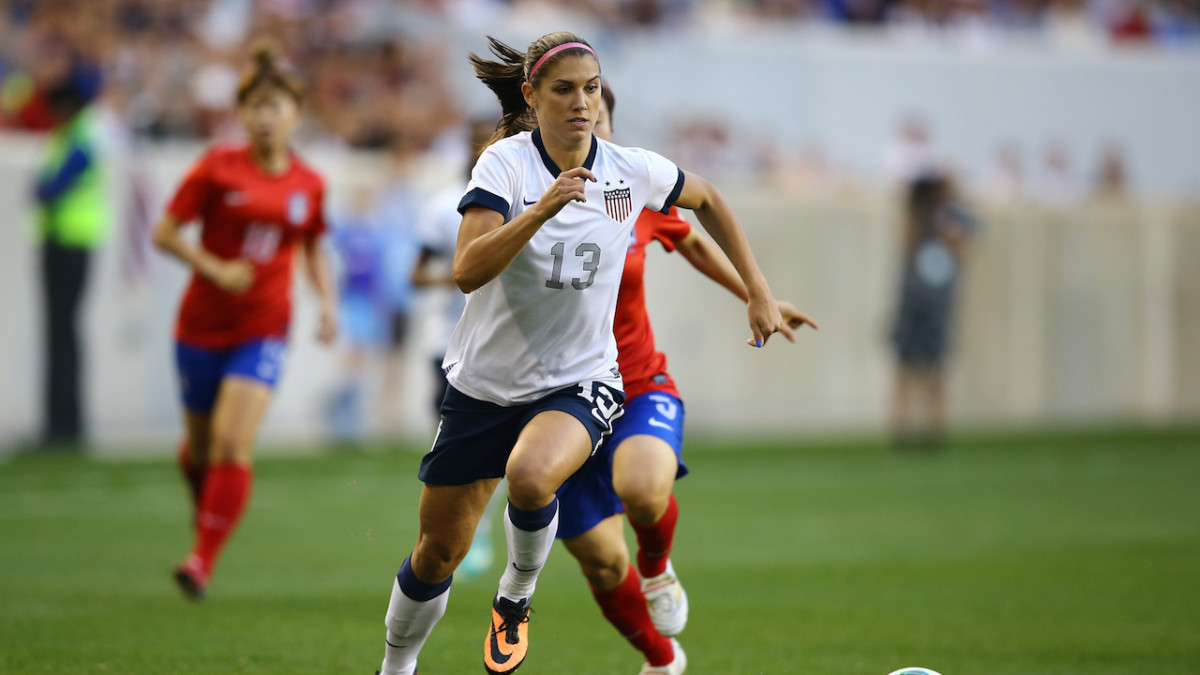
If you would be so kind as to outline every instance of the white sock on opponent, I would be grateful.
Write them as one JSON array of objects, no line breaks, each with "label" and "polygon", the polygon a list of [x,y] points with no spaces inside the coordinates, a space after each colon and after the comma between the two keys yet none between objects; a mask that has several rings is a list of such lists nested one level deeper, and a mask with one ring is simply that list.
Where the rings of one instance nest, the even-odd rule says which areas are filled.
[{"label": "white sock on opponent", "polygon": [[558,528],[558,502],[556,498],[549,506],[532,511],[522,511],[509,504],[504,518],[508,555],[508,562],[499,584],[498,596],[518,602],[533,595],[539,573],[549,557]]},{"label": "white sock on opponent", "polygon": [[[387,629],[385,655],[380,670],[381,675],[414,675],[419,652],[436,624],[444,614],[448,603],[449,583],[445,583],[443,591],[428,600],[419,601],[407,596],[396,579],[394,583],[385,621]],[[400,576],[410,572],[407,559]],[[432,590],[438,587],[426,587]]]}]

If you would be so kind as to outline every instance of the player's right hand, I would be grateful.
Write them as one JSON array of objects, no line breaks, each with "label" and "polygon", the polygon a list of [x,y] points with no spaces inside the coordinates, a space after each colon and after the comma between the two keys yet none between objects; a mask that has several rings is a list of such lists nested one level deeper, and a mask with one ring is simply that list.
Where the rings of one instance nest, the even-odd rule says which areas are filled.
[{"label": "player's right hand", "polygon": [[213,271],[210,279],[221,289],[237,294],[244,292],[252,285],[255,277],[255,270],[253,264],[243,259],[235,259],[220,262]]},{"label": "player's right hand", "polygon": [[585,188],[588,181],[597,182],[596,178],[591,171],[583,167],[579,167],[561,173],[538,202],[537,206],[547,219],[553,217],[570,201],[586,202]]}]

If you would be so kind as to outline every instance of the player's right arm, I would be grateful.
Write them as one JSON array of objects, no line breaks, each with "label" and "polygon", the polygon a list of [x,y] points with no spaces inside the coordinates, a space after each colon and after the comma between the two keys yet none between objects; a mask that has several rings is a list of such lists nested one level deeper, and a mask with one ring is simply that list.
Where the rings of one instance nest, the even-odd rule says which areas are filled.
[{"label": "player's right arm", "polygon": [[498,276],[513,261],[544,223],[552,218],[570,201],[586,201],[584,191],[587,180],[597,180],[587,168],[579,167],[562,173],[535,204],[505,225],[504,214],[483,206],[473,206],[466,209],[460,226],[453,264],[453,275],[456,285],[465,293],[471,293]]},{"label": "player's right arm", "polygon": [[181,222],[173,215],[167,212],[160,221],[154,231],[153,240],[157,247],[188,265],[200,275],[208,279],[224,290],[235,293],[245,292],[252,284],[254,279],[254,266],[244,259],[224,260],[199,246],[194,246],[186,242],[180,234]]}]

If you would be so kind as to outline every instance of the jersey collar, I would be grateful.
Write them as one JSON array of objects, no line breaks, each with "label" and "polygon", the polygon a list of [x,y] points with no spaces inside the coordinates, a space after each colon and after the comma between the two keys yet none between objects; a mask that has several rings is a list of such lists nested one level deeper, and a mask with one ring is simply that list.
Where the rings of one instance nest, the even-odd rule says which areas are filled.
[{"label": "jersey collar", "polygon": [[[544,165],[555,179],[563,172],[553,160],[548,153],[544,145],[539,127],[532,131],[531,137],[533,142],[539,153]],[[591,171],[597,154],[598,146],[598,140],[593,133],[589,153],[583,165],[584,168]]]}]

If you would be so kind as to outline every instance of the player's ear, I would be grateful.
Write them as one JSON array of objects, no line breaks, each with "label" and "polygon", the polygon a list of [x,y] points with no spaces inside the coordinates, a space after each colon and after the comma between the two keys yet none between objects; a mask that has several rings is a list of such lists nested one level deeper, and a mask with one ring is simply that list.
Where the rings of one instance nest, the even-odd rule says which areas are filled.
[{"label": "player's ear", "polygon": [[523,82],[521,85],[521,90],[527,105],[536,110],[536,91],[529,82]]}]

